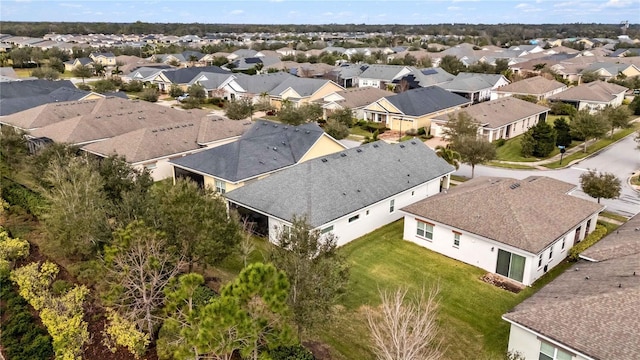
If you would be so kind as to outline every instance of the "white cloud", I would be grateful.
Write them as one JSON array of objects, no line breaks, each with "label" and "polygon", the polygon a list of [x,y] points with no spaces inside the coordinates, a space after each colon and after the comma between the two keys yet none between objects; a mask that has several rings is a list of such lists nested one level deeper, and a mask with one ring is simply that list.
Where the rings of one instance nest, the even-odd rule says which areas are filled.
[{"label": "white cloud", "polygon": [[601,6],[604,8],[610,8],[612,7],[617,8],[624,7],[628,6],[632,4],[632,1],[628,0],[609,0],[608,2]]},{"label": "white cloud", "polygon": [[516,9],[522,9],[529,8],[530,6],[530,5],[525,3],[521,3],[515,6]]},{"label": "white cloud", "polygon": [[238,10],[234,10],[229,12],[230,15],[240,15],[244,13],[244,11],[239,9]]},{"label": "white cloud", "polygon": [[79,8],[84,7],[80,4],[70,3],[59,3],[59,6],[73,8]]},{"label": "white cloud", "polygon": [[455,6],[449,6],[447,9],[447,10],[452,11],[457,11],[462,9],[461,7]]}]

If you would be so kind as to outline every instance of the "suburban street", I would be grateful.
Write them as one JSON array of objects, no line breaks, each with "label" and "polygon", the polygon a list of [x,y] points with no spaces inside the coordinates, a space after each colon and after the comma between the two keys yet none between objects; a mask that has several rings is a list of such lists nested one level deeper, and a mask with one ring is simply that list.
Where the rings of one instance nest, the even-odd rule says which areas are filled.
[{"label": "suburban street", "polygon": [[[640,192],[635,191],[628,183],[628,179],[634,171],[640,170],[640,150],[636,149],[637,144],[634,140],[633,134],[613,145],[588,158],[573,164],[568,168],[556,170],[520,170],[483,166],[475,166],[475,176],[495,176],[522,179],[532,175],[541,176],[546,176],[578,185],[580,175],[591,169],[615,174],[622,182],[621,198],[612,200],[602,199],[601,203],[607,207],[606,211],[630,217],[640,212]],[[471,167],[463,163],[455,174],[467,177],[471,177]],[[579,188],[573,194],[590,200],[597,201],[587,195]]]}]

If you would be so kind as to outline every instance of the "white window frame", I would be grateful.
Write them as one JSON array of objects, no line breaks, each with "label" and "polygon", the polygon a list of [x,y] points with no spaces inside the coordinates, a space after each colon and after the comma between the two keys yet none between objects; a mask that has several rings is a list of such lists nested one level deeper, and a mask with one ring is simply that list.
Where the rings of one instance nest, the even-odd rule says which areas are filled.
[{"label": "white window frame", "polygon": [[539,353],[539,359],[544,360],[570,360],[574,357],[569,353],[558,348],[548,343],[541,341]]},{"label": "white window frame", "polygon": [[416,235],[420,238],[425,239],[429,241],[433,241],[434,226],[433,224],[427,223],[423,221],[417,220],[417,226]]},{"label": "white window frame", "polygon": [[454,236],[453,247],[458,248],[459,248],[460,244],[461,233],[453,232]]},{"label": "white window frame", "polygon": [[216,178],[215,183],[216,192],[223,194],[226,192],[226,183],[223,181],[217,179]]},{"label": "white window frame", "polygon": [[395,210],[395,199],[391,199],[390,201],[389,208],[389,213],[393,213]]}]

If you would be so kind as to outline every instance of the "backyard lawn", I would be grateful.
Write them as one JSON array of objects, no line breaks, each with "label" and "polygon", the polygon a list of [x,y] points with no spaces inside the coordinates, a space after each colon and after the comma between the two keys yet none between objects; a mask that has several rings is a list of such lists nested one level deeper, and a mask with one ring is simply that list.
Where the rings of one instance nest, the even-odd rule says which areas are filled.
[{"label": "backyard lawn", "polygon": [[[509,326],[500,316],[529,296],[549,279],[541,279],[534,288],[529,288],[517,294],[490,285],[480,280],[485,271],[449,258],[406,241],[402,240],[403,221],[399,220],[381,228],[341,248],[341,253],[346,256],[351,265],[350,286],[342,302],[340,313],[332,328],[319,335],[323,340],[335,350],[334,357],[338,359],[366,360],[375,358],[368,348],[369,334],[363,309],[368,305],[376,306],[379,302],[378,288],[393,290],[400,286],[407,286],[413,291],[439,283],[441,308],[438,318],[446,348],[445,359],[495,359],[505,354],[507,349]],[[559,265],[560,270],[549,273],[554,276],[568,266]]]}]

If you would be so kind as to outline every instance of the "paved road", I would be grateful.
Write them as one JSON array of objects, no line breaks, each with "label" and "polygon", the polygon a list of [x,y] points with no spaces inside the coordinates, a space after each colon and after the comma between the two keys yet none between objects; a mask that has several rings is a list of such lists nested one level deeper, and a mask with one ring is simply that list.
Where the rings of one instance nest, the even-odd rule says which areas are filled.
[{"label": "paved road", "polygon": [[[568,168],[557,170],[519,170],[482,166],[476,166],[475,176],[492,176],[509,177],[521,179],[534,175],[541,176],[547,176],[574,184],[579,185],[579,176],[589,169],[595,169],[602,172],[609,172],[614,174],[623,181],[620,199],[612,200],[601,199],[602,204],[606,205],[608,211],[629,217],[640,213],[640,193],[636,192],[628,183],[628,179],[632,173],[640,168],[640,150],[636,149],[637,144],[634,140],[634,136],[632,135],[590,157],[574,164]],[[470,177],[471,173],[471,167],[463,164],[455,174],[463,176]],[[597,201],[587,195],[579,188],[573,194],[590,200]]]}]

